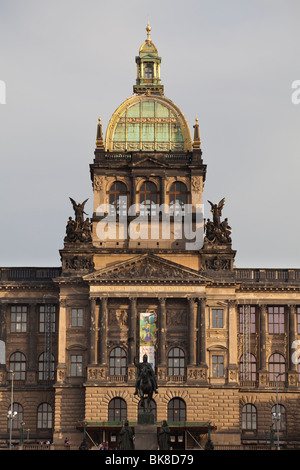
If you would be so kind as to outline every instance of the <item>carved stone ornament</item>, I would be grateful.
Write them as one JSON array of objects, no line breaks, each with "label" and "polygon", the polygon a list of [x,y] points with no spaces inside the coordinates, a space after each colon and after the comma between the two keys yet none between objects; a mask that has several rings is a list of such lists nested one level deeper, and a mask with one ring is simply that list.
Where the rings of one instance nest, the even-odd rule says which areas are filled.
[{"label": "carved stone ornament", "polygon": [[199,380],[206,381],[207,379],[207,369],[203,368],[189,368],[188,371],[188,379],[191,380]]},{"label": "carved stone ornament", "polygon": [[200,176],[192,176],[191,178],[191,182],[192,188],[194,192],[201,192],[202,190],[202,180]]},{"label": "carved stone ornament", "polygon": [[103,188],[105,180],[107,180],[107,177],[103,176],[95,175],[94,178],[94,190],[99,191],[101,191]]},{"label": "carved stone ornament", "polygon": [[124,327],[127,325],[128,313],[126,309],[110,309],[109,314],[109,325],[117,325],[120,327]]},{"label": "carved stone ornament", "polygon": [[126,262],[119,263],[110,268],[106,268],[96,272],[85,278],[88,280],[95,281],[99,280],[103,281],[110,280],[131,280],[144,282],[150,280],[165,281],[181,281],[185,282],[192,281],[203,281],[207,279],[190,268],[184,268],[168,261],[162,259],[153,255],[140,255],[134,259]]},{"label": "carved stone ornament", "polygon": [[206,269],[217,270],[230,270],[231,266],[231,260],[229,259],[221,259],[217,257],[214,257],[214,258],[206,260]]},{"label": "carved stone ornament", "polygon": [[171,310],[167,309],[166,316],[167,326],[186,326],[187,322],[187,312],[184,310]]},{"label": "carved stone ornament", "polygon": [[94,381],[102,380],[106,380],[106,369],[97,367],[90,367],[89,366],[87,376],[88,374],[88,380],[92,380],[90,381],[96,380]]},{"label": "carved stone ornament", "polygon": [[65,269],[70,270],[81,270],[79,271],[85,270],[89,271],[94,269],[94,263],[92,258],[88,258],[80,256],[75,256],[71,258],[65,258]]}]

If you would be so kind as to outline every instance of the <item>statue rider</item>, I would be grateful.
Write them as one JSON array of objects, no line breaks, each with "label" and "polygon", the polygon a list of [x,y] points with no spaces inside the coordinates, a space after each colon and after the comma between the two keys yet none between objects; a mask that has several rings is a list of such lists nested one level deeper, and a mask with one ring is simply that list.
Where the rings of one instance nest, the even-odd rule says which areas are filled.
[{"label": "statue rider", "polygon": [[137,363],[135,357],[134,361],[134,365],[137,367],[138,373],[135,386],[135,391],[134,395],[138,395],[139,387],[140,389],[141,375],[142,371],[145,371],[147,375],[148,375],[150,379],[152,384],[152,388],[155,393],[158,393],[157,387],[157,383],[155,375],[153,369],[151,365],[148,361],[148,357],[145,353],[143,357],[143,362]]}]

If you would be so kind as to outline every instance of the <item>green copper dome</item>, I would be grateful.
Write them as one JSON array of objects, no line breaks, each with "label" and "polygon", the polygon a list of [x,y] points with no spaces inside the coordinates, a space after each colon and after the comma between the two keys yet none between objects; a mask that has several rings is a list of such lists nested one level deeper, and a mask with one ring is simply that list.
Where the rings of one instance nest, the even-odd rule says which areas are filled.
[{"label": "green copper dome", "polygon": [[188,125],[183,114],[175,104],[164,96],[160,78],[160,67],[161,59],[158,55],[156,47],[150,38],[150,26],[148,22],[146,40],[139,50],[139,55],[136,59],[137,67],[137,78],[133,96],[120,105],[113,115],[109,123],[106,134],[105,147],[107,151],[191,151],[191,138]]},{"label": "green copper dome", "polygon": [[106,135],[105,144],[106,150],[113,151],[191,151],[191,138],[189,128],[184,116],[176,105],[166,97],[149,94],[133,95],[133,96],[125,101],[116,111],[113,115],[109,123]]}]

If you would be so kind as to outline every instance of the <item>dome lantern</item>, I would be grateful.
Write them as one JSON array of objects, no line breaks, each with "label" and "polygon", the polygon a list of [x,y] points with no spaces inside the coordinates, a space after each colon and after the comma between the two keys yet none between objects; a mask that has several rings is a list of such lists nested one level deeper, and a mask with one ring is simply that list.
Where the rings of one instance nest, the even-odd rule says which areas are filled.
[{"label": "dome lantern", "polygon": [[133,88],[135,93],[139,94],[144,93],[153,93],[162,95],[164,91],[163,89],[163,85],[161,85],[160,72],[161,57],[158,56],[158,52],[156,47],[151,40],[150,35],[151,28],[148,19],[148,23],[146,28],[147,34],[147,38],[143,44],[140,48],[139,52],[139,56],[136,57],[137,71],[137,75],[136,84]]}]

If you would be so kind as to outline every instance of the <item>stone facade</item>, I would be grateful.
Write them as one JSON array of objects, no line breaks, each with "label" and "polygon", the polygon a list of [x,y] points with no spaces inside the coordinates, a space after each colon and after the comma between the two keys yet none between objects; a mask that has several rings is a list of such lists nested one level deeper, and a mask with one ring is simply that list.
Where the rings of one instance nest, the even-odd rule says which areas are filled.
[{"label": "stone facade", "polygon": [[[170,237],[163,237],[163,217],[155,218],[155,237],[120,237],[120,233],[145,212],[151,214],[151,203],[166,204],[170,210],[190,203],[195,223],[197,205],[201,204],[207,166],[203,163],[198,122],[194,126],[194,140],[190,139],[188,127],[182,112],[165,97],[158,73],[160,60],[148,33],[148,39],[139,51],[137,83],[134,96],[124,102],[111,118],[105,141],[99,119],[95,154],[90,170],[94,194],[94,211],[91,219],[85,219],[84,206],[71,199],[76,219],[69,218],[61,256],[61,266],[56,268],[1,268],[0,273],[0,443],[8,443],[10,423],[7,416],[12,400],[17,414],[12,423],[13,442],[49,440],[61,445],[68,436],[74,449],[79,448],[85,428],[93,444],[108,441],[112,449],[117,446],[118,434],[125,416],[133,428],[137,421],[139,399],[134,395],[136,374],[135,361],[139,359],[144,338],[141,327],[141,313],[152,321],[148,331],[158,384],[158,394],[154,394],[156,426],[166,419],[171,429],[172,446],[177,449],[204,446],[210,428],[214,445],[263,445],[274,442],[279,435],[282,446],[299,448],[299,381],[297,345],[300,338],[300,269],[240,269],[234,266],[235,251],[232,247],[231,232],[227,219],[222,220],[225,200],[211,206],[212,220],[206,220],[200,248],[189,247],[185,231],[180,237],[173,236],[176,226],[175,213],[170,218]],[[103,208],[106,203],[116,209],[115,228],[107,238],[103,236],[108,215]],[[121,195],[125,197],[128,206],[137,205],[137,212],[122,221]],[[277,403],[280,411],[280,428],[277,432]],[[135,151],[126,150],[127,137]]]}]

